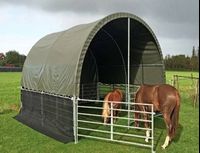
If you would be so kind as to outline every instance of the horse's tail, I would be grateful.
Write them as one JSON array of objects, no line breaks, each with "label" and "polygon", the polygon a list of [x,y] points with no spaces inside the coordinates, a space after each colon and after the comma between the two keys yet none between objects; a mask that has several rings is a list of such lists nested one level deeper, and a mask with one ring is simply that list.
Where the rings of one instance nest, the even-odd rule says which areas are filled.
[{"label": "horse's tail", "polygon": [[103,106],[102,116],[105,117],[105,115],[109,114],[109,106],[108,101],[110,100],[108,100],[111,93],[109,93],[105,96]]},{"label": "horse's tail", "polygon": [[171,138],[171,139],[174,138],[176,132],[177,126],[178,128],[179,117],[180,103],[180,96],[177,90],[176,93],[176,104],[172,112],[171,117],[172,124],[170,128]]}]

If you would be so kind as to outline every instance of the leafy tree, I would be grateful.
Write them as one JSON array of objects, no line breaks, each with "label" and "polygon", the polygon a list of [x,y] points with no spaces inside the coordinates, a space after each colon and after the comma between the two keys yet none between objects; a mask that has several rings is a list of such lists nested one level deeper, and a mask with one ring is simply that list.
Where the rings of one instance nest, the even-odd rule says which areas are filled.
[{"label": "leafy tree", "polygon": [[16,51],[9,51],[6,53],[5,60],[5,64],[3,65],[8,64],[12,64],[17,67],[22,67],[26,58],[26,56],[25,55],[21,55]]},{"label": "leafy tree", "polygon": [[9,64],[14,64],[16,67],[19,63],[19,58],[20,54],[18,52],[14,51],[10,51],[6,53],[6,57],[5,60],[6,58],[6,63]]},{"label": "leafy tree", "polygon": [[192,57],[195,57],[196,55],[195,46],[193,46],[192,53]]},{"label": "leafy tree", "polygon": [[0,60],[0,66],[4,66],[6,64],[5,60]]},{"label": "leafy tree", "polygon": [[5,55],[2,53],[0,53],[0,66],[4,66],[5,64],[5,57],[4,59]]},{"label": "leafy tree", "polygon": [[199,71],[199,47],[196,51],[194,45],[192,51],[192,55],[191,57],[183,55],[170,56],[170,55],[165,56],[164,60],[165,66],[166,69],[169,70],[186,70]]}]

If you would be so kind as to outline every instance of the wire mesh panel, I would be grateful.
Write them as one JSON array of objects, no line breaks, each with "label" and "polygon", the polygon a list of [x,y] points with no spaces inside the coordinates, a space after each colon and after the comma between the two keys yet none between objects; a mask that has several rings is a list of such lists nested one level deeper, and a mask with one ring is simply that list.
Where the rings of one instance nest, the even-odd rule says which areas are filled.
[{"label": "wire mesh panel", "polygon": [[31,91],[26,89],[22,89],[21,91],[21,95],[22,107],[19,114],[15,117],[17,120],[42,133],[47,135],[62,142],[69,142],[74,140],[73,129],[73,101],[68,97],[64,97],[56,95],[52,95],[47,93],[41,92]]},{"label": "wire mesh panel", "polygon": [[97,95],[98,97],[97,92],[97,84],[95,83],[88,83],[86,84],[81,84],[80,87],[80,98],[87,99],[97,99]]}]

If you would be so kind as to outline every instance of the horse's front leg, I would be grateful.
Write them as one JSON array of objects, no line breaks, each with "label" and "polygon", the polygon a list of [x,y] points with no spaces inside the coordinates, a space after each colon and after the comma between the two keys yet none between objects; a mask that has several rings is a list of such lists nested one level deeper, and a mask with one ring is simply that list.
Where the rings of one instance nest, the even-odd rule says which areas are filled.
[{"label": "horse's front leg", "polygon": [[119,112],[120,111],[114,110],[113,113],[113,123],[116,123]]},{"label": "horse's front leg", "polygon": [[[144,125],[146,129],[147,128],[146,132],[146,136],[145,141],[148,142],[149,142],[150,135],[149,124],[149,123],[144,121]],[[144,120],[148,120],[148,114],[145,113],[144,116]]]}]

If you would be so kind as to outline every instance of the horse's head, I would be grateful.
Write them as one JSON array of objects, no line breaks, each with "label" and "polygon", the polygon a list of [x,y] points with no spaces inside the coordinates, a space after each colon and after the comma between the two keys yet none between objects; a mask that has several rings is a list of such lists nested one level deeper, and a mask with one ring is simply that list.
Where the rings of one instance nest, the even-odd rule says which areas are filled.
[{"label": "horse's head", "polygon": [[110,114],[110,109],[109,105],[107,101],[104,101],[102,114],[103,120],[104,125],[110,121],[110,116],[111,112]]}]

